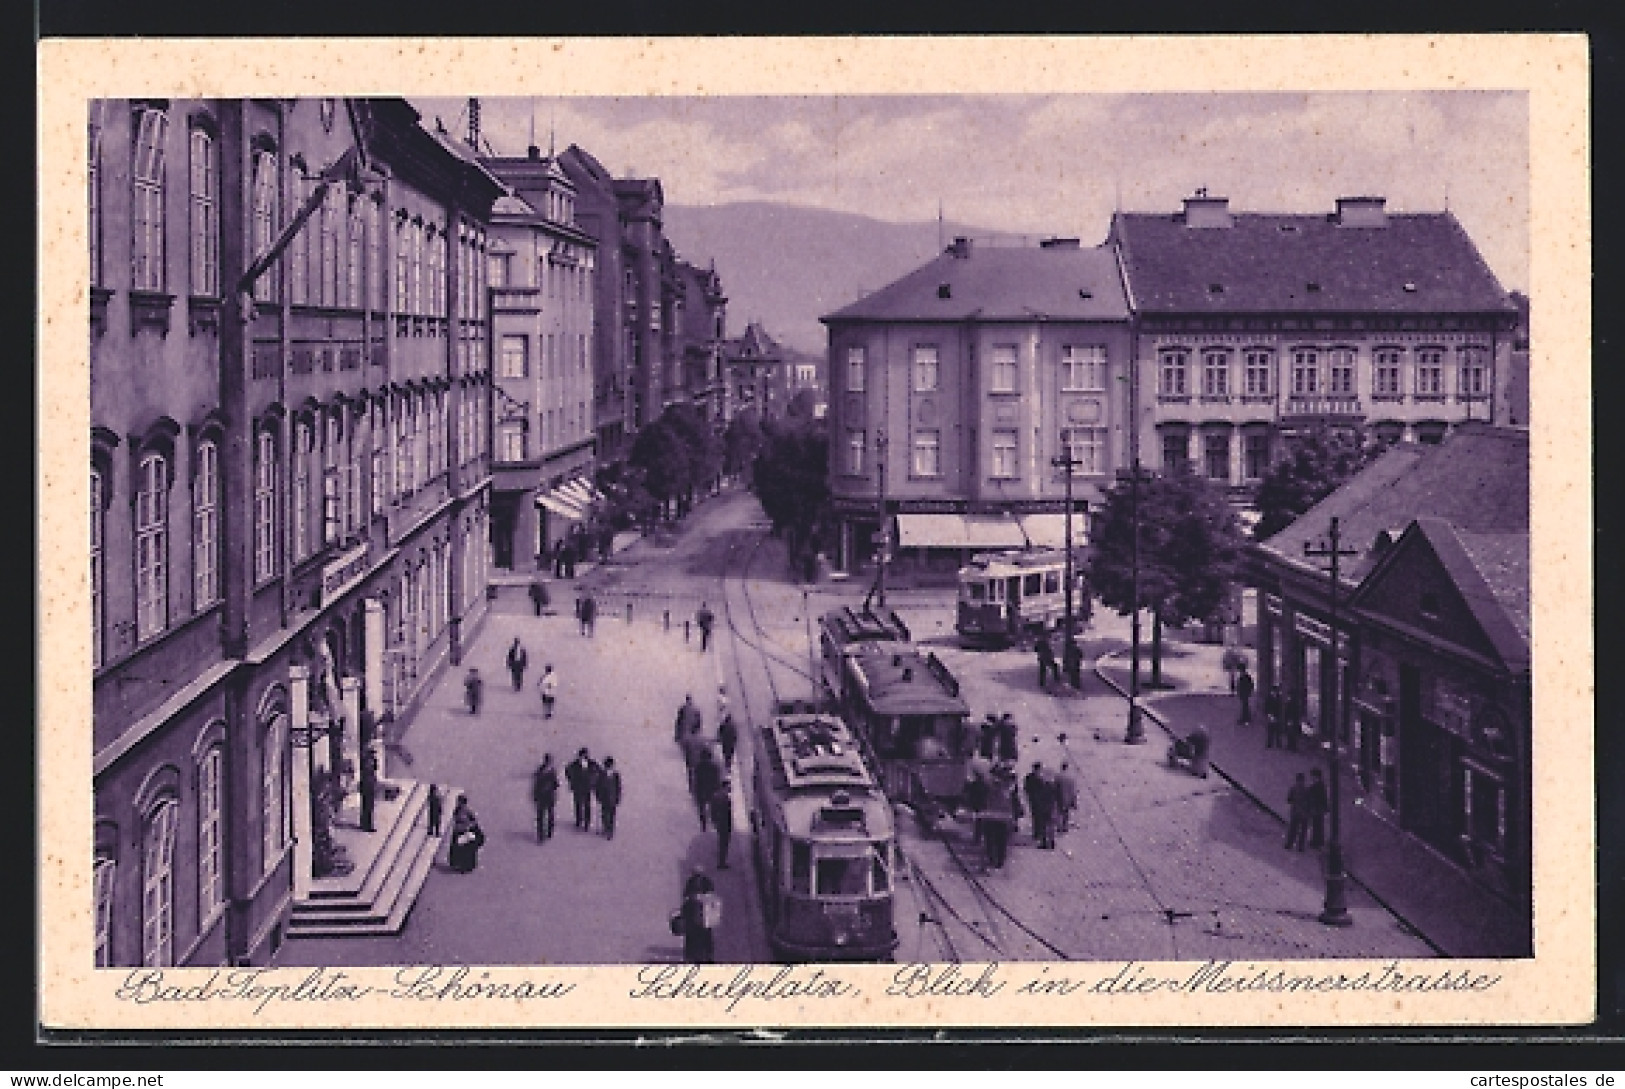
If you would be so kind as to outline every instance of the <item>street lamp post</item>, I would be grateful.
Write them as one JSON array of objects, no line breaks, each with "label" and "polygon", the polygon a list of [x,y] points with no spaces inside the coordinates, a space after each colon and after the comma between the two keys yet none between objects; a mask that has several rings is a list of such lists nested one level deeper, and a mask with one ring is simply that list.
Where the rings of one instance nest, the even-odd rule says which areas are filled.
[{"label": "street lamp post", "polygon": [[879,537],[880,551],[877,578],[877,603],[882,608],[886,608],[886,584],[887,566],[891,548],[890,522],[887,513],[887,461],[888,439],[884,430],[877,431],[878,480],[879,488]]},{"label": "street lamp post", "polygon": [[1143,744],[1148,740],[1142,723],[1139,692],[1141,644],[1139,543],[1140,539],[1139,480],[1141,471],[1136,443],[1131,469],[1130,492],[1131,516],[1131,667],[1128,721],[1124,741],[1130,744]]},{"label": "street lamp post", "polygon": [[1074,508],[1073,485],[1073,468],[1081,463],[1073,458],[1070,445],[1064,447],[1063,452],[1051,460],[1051,464],[1062,469],[1064,473],[1065,500],[1064,547],[1065,552],[1064,573],[1065,584],[1064,597],[1064,651],[1074,638],[1074,594],[1075,578],[1073,548],[1072,517]]},{"label": "street lamp post", "polygon": [[1353,924],[1348,911],[1340,829],[1340,748],[1339,725],[1340,713],[1346,711],[1346,686],[1340,673],[1338,596],[1339,592],[1339,557],[1358,555],[1354,549],[1341,549],[1339,519],[1334,516],[1330,522],[1329,534],[1325,544],[1304,543],[1305,557],[1330,559],[1330,653],[1334,678],[1334,695],[1330,706],[1323,706],[1321,728],[1329,734],[1329,782],[1330,834],[1327,857],[1326,895],[1320,921],[1327,926],[1347,927]]}]

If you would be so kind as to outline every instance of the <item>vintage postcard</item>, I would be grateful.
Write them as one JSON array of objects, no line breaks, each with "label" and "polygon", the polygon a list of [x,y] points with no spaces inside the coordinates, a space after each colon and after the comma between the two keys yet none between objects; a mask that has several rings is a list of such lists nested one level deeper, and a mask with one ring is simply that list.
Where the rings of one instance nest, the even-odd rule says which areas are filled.
[{"label": "vintage postcard", "polygon": [[46,1029],[513,1028],[1455,1026],[1587,1023],[1595,1007],[1587,43],[1580,36],[1480,37],[47,41],[40,43],[41,1028]]}]

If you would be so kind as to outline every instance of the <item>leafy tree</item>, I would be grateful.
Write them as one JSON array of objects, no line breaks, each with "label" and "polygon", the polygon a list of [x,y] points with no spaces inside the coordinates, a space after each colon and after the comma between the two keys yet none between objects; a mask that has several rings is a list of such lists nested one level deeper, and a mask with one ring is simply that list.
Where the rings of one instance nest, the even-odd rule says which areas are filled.
[{"label": "leafy tree", "polygon": [[723,436],[723,471],[732,474],[742,473],[750,467],[763,447],[765,441],[759,415],[755,409],[744,409],[735,415],[729,422]]},{"label": "leafy tree", "polygon": [[641,429],[634,440],[628,460],[638,472],[636,484],[641,486],[664,512],[673,501],[688,493],[692,486],[691,464],[682,437],[663,416]]},{"label": "leafy tree", "polygon": [[1357,432],[1344,428],[1319,427],[1290,439],[1287,456],[1276,462],[1261,479],[1256,502],[1262,516],[1252,532],[1256,540],[1264,540],[1286,527],[1375,459],[1385,448],[1380,442],[1362,440]]},{"label": "leafy tree", "polygon": [[[1156,476],[1142,470],[1138,491],[1139,550],[1138,559],[1138,605],[1152,611],[1153,624],[1150,686],[1161,685],[1162,628],[1166,625],[1181,626],[1189,622],[1211,620],[1221,612],[1239,565],[1242,536],[1233,511],[1215,486],[1187,470]],[[1092,522],[1090,584],[1102,603],[1127,616],[1135,608],[1133,548],[1135,516],[1132,483],[1125,474],[1113,487],[1099,516]]]},{"label": "leafy tree", "polygon": [[786,405],[785,412],[786,418],[808,420],[813,419],[817,403],[816,393],[809,389],[803,389],[796,392]]},{"label": "leafy tree", "polygon": [[678,494],[680,512],[685,512],[692,507],[695,491],[700,488],[711,488],[722,470],[723,454],[722,441],[698,408],[691,404],[674,404],[667,407],[659,421],[670,429],[682,446],[688,467],[686,486]]},{"label": "leafy tree", "polygon": [[776,533],[786,538],[792,561],[804,562],[816,548],[821,529],[829,522],[830,498],[827,475],[828,441],[827,429],[821,420],[771,420],[763,422],[764,445],[754,464],[753,487]]}]

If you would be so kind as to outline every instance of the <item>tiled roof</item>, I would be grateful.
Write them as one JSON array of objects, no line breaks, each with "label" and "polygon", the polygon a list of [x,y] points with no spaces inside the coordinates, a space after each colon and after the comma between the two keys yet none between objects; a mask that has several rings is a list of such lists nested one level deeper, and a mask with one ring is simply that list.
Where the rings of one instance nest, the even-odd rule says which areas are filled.
[{"label": "tiled roof", "polygon": [[1398,444],[1281,531],[1257,546],[1263,552],[1296,567],[1305,565],[1304,544],[1322,542],[1332,516],[1340,518],[1341,547],[1357,550],[1343,568],[1355,582],[1368,572],[1374,559],[1370,553],[1379,533],[1388,532],[1422,517],[1436,517],[1469,534],[1528,533],[1529,524],[1529,452],[1527,431],[1480,424],[1458,425],[1440,445]]},{"label": "tiled roof", "polygon": [[1114,256],[1107,248],[973,247],[962,258],[947,252],[892,283],[820,319],[825,322],[855,321],[1070,320],[1126,320],[1128,312]]},{"label": "tiled roof", "polygon": [[1513,311],[1512,303],[1453,214],[1387,214],[1385,227],[1340,226],[1330,215],[1233,214],[1230,227],[1187,227],[1181,214],[1115,214],[1111,234],[1121,248],[1132,305],[1141,313],[1276,312],[1386,312],[1441,313]]},{"label": "tiled roof", "polygon": [[1530,538],[1528,533],[1473,533],[1452,527],[1452,531],[1492,597],[1520,639],[1523,661],[1527,663],[1532,633],[1532,611],[1530,585]]}]

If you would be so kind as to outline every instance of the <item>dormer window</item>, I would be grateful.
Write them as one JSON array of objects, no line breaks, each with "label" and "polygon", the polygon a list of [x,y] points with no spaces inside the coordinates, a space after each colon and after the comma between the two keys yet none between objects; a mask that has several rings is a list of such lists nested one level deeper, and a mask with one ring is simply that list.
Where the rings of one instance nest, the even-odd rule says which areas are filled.
[{"label": "dormer window", "polygon": [[1420,594],[1419,609],[1422,616],[1428,619],[1437,620],[1440,615],[1440,607],[1438,595],[1434,592],[1428,591]]}]

